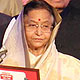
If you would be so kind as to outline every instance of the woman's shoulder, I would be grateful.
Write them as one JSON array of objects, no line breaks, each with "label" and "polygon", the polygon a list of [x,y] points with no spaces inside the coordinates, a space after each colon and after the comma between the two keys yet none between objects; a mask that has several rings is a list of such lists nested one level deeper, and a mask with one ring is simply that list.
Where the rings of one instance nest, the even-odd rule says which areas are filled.
[{"label": "woman's shoulder", "polygon": [[75,68],[80,69],[80,60],[70,55],[65,54],[61,53],[59,53],[59,59],[67,66]]},{"label": "woman's shoulder", "polygon": [[[59,63],[61,63],[61,67],[62,75],[66,78],[71,78],[68,80],[80,80],[80,60],[79,60],[72,56],[66,54],[60,53],[59,54]],[[73,77],[73,75],[74,75],[74,76]]]}]

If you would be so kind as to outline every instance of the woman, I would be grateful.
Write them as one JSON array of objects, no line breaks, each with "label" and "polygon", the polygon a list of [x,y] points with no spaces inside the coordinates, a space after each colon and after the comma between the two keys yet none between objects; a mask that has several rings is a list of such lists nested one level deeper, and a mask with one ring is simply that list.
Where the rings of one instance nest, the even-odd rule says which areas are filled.
[{"label": "woman", "polygon": [[61,22],[61,19],[59,15],[56,11],[55,9],[54,9],[44,1],[34,1],[34,0],[30,2],[24,7],[24,9],[17,19],[18,20],[12,19],[12,20],[10,24],[5,33],[3,41],[3,45],[2,49],[7,50],[6,56],[1,64],[3,65],[14,66],[21,67],[25,67],[39,69],[40,71],[40,80],[79,80],[80,78],[80,61],[75,58],[72,57],[68,55],[65,55],[57,51],[56,47],[54,42],[56,34],[58,30],[59,26]]}]

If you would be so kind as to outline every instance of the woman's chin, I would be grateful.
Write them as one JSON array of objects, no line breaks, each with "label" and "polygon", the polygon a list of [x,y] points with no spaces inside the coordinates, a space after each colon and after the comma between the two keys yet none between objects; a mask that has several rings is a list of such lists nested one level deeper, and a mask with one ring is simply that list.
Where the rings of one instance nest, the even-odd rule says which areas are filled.
[{"label": "woman's chin", "polygon": [[36,44],[32,45],[35,49],[42,48],[43,46],[43,44],[35,43]]}]

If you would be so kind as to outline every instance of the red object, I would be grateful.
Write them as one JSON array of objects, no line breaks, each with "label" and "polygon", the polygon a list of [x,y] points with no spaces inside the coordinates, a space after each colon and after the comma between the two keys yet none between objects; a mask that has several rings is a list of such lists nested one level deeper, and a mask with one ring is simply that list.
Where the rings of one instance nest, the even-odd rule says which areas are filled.
[{"label": "red object", "polygon": [[[26,79],[31,80],[40,80],[39,73],[39,69],[28,68],[16,67],[4,66],[1,65],[0,68],[0,70],[9,71],[20,72],[24,72],[26,75]],[[5,72],[2,74],[0,74],[0,78],[2,79],[6,78],[5,79],[9,80],[13,80],[13,76],[9,74],[6,74]]]},{"label": "red object", "polygon": [[40,21],[42,19],[37,19]]}]

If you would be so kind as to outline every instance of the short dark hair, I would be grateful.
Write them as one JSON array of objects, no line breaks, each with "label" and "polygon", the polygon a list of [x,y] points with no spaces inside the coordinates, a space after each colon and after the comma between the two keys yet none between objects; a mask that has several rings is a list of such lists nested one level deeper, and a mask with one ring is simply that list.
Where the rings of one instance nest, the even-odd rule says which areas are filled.
[{"label": "short dark hair", "polygon": [[27,5],[24,6],[24,15],[28,14],[29,11],[36,9],[46,9],[47,10],[54,16],[53,10],[52,6],[51,6],[43,0],[38,0],[40,1],[34,0],[30,1]]}]

